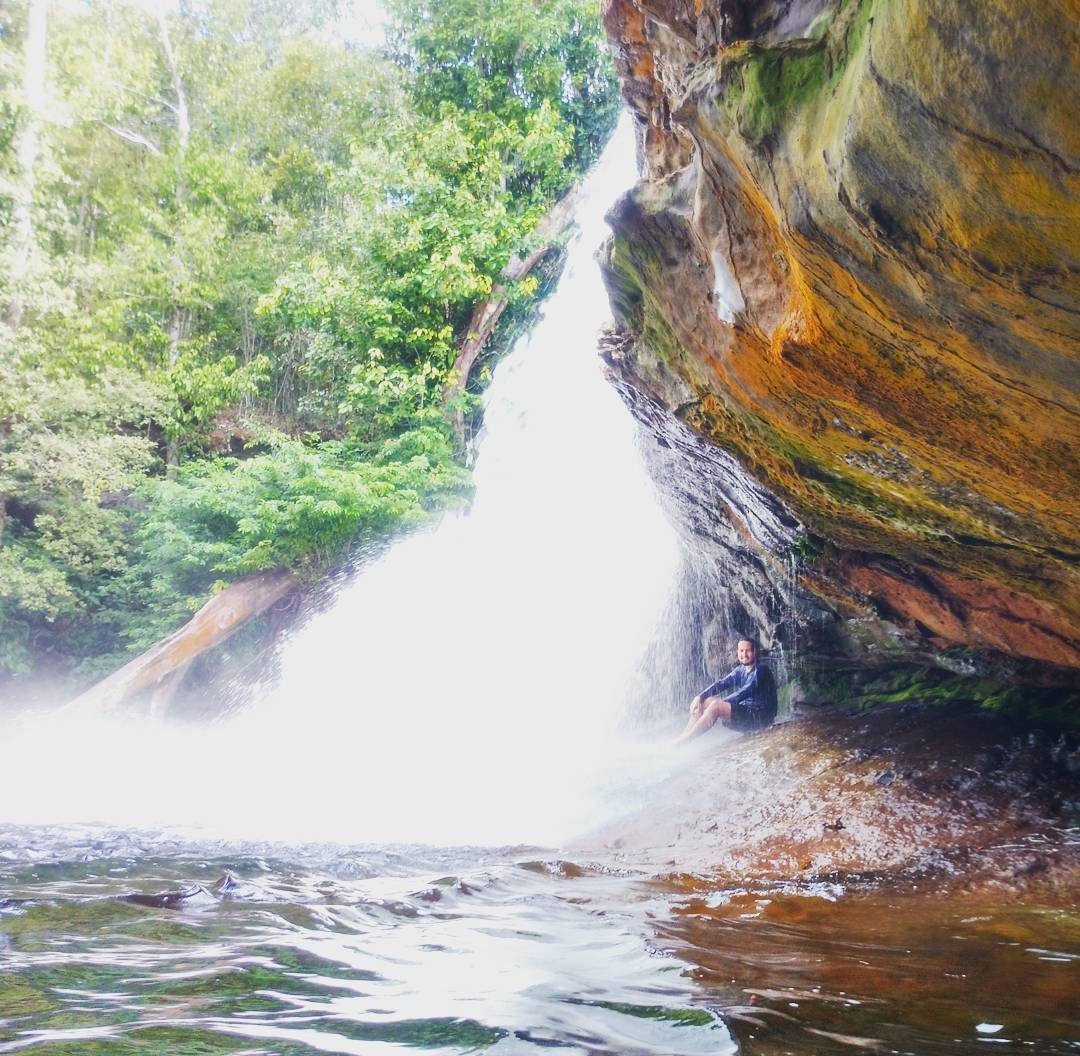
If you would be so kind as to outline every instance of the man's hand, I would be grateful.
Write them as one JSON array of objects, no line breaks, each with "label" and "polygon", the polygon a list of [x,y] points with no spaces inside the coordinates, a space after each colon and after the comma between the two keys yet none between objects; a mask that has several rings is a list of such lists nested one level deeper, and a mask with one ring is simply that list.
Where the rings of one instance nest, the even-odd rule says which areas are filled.
[{"label": "man's hand", "polygon": [[704,705],[704,701],[700,694],[693,698],[690,705],[690,713],[693,718],[699,718],[703,711]]}]

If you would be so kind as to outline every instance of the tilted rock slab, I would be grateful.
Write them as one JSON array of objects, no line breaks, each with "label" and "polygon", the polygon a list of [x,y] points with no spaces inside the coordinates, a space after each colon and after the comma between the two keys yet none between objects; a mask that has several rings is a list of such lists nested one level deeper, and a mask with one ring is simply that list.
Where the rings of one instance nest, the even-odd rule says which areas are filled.
[{"label": "tilted rock slab", "polygon": [[265,612],[300,586],[300,580],[288,569],[275,569],[257,573],[229,585],[205,603],[188,622],[66,705],[70,709],[95,711],[106,710],[125,704],[142,694],[150,693],[149,708],[151,712],[164,712],[194,660],[210,649],[224,642],[249,621]]}]

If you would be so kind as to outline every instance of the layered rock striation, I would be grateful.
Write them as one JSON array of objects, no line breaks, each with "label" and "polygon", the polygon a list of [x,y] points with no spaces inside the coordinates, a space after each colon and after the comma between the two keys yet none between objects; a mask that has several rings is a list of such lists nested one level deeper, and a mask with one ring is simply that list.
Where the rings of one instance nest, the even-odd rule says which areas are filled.
[{"label": "layered rock striation", "polygon": [[1067,683],[1080,665],[1080,505],[1077,501],[1080,205],[1076,4],[1066,0],[1023,6],[1007,0],[605,0],[604,14],[627,100],[640,124],[643,179],[612,211],[614,235],[603,261],[618,326],[605,351],[617,382],[658,441],[654,450],[692,537],[718,554],[722,577],[772,612],[775,627],[786,601],[852,659],[908,658],[1006,670],[1021,679]]}]

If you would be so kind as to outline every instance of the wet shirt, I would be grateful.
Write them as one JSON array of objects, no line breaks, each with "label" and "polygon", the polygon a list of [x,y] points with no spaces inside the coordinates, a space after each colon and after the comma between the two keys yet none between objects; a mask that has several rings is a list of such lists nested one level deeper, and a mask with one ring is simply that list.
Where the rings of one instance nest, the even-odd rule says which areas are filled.
[{"label": "wet shirt", "polygon": [[757,714],[761,720],[771,722],[775,717],[777,709],[777,698],[776,685],[771,670],[758,662],[751,669],[740,664],[735,666],[732,671],[715,682],[700,694],[702,698],[719,695],[733,706],[741,705]]}]

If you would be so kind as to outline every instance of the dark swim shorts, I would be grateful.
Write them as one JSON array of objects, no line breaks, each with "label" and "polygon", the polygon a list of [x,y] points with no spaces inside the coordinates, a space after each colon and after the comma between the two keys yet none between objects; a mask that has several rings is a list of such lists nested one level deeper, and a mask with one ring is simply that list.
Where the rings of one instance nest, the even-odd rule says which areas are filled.
[{"label": "dark swim shorts", "polygon": [[748,701],[731,703],[731,719],[725,724],[731,729],[741,732],[750,732],[764,729],[773,724],[777,713],[774,708],[757,706]]}]

